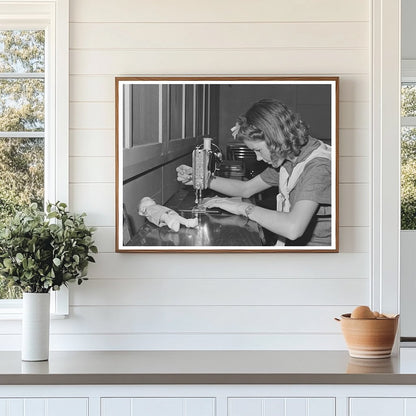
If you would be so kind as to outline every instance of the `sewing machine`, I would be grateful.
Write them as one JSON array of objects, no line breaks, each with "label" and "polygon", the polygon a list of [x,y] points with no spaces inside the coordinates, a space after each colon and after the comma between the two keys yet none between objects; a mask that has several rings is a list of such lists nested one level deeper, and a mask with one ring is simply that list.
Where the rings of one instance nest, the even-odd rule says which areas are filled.
[{"label": "sewing machine", "polygon": [[[202,201],[202,191],[208,188],[210,178],[219,167],[222,161],[222,154],[220,149],[213,143],[211,138],[203,138],[203,144],[196,147],[192,154],[193,184],[195,192],[195,198],[196,208],[198,209]],[[215,150],[211,150],[214,146]]]}]

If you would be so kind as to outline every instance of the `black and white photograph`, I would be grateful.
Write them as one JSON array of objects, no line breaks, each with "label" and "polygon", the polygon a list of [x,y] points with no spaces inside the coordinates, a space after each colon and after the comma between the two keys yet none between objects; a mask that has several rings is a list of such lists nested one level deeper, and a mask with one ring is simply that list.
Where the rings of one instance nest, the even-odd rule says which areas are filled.
[{"label": "black and white photograph", "polygon": [[291,77],[117,77],[116,82],[116,247],[119,252],[338,252],[338,77]]}]

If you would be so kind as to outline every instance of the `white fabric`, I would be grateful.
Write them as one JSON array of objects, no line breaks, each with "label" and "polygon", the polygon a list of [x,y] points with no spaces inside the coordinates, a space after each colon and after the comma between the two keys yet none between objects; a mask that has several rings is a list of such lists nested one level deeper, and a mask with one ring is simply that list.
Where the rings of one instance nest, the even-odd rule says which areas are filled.
[{"label": "white fabric", "polygon": [[[319,147],[312,152],[305,160],[295,165],[291,175],[287,171],[283,166],[280,167],[279,176],[279,193],[276,198],[277,204],[275,209],[279,212],[290,212],[291,204],[290,206],[289,195],[296,185],[305,168],[306,164],[313,159],[318,157],[331,159],[331,147],[322,142]],[[285,245],[286,241],[284,237],[279,236],[276,245],[281,246]]]}]

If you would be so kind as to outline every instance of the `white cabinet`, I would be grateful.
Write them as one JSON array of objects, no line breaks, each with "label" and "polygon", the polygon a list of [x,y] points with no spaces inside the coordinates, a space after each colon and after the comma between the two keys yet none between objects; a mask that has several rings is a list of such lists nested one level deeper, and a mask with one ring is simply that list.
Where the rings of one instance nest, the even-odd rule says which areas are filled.
[{"label": "white cabinet", "polygon": [[88,416],[88,398],[5,398],[0,400],[0,416],[80,416]]},{"label": "white cabinet", "polygon": [[215,415],[215,398],[159,398],[155,397],[153,398],[101,398],[101,416],[211,416]]},{"label": "white cabinet", "polygon": [[228,416],[335,416],[335,398],[228,398]]},{"label": "white cabinet", "polygon": [[412,416],[416,415],[416,398],[350,398],[350,411],[349,416]]},{"label": "white cabinet", "polygon": [[163,385],[141,384],[132,385],[0,385],[0,416],[416,416],[416,385],[336,385],[295,385],[264,384],[252,385],[167,384]]}]

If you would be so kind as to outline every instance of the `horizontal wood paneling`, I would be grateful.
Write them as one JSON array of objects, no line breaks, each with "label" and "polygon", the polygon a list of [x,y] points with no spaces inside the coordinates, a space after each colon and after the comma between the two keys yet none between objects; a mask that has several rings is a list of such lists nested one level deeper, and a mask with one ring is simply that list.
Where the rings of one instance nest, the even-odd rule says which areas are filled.
[{"label": "horizontal wood paneling", "polygon": [[289,306],[297,305],[301,306],[338,305],[365,304],[368,294],[368,283],[366,278],[360,279],[297,279],[291,278],[285,279],[277,278],[273,279],[251,278],[241,279],[203,278],[185,279],[170,277],[158,279],[153,278],[127,279],[119,278],[117,286],[111,279],[99,279],[91,278],[84,286],[74,287],[71,300],[72,306],[93,305],[103,306],[132,305],[188,305],[210,305],[214,306],[229,305],[285,305]]},{"label": "horizontal wood paneling", "polygon": [[99,251],[99,253],[113,253],[115,250],[115,226],[109,226],[107,227],[97,227],[94,236],[94,240]]},{"label": "horizontal wood paneling", "polygon": [[[70,75],[70,101],[82,101],[103,102],[107,101],[114,102],[115,98],[115,77],[112,75],[94,75],[83,74],[79,75]],[[364,75],[344,74],[340,79],[339,85],[340,89],[340,101],[361,101],[368,102],[369,90],[368,77]]]},{"label": "horizontal wood paneling", "polygon": [[150,25],[145,23],[71,23],[70,28],[70,48],[75,49],[168,49],[172,48],[191,49],[199,49],[226,48],[230,49],[269,48],[317,47],[322,48],[368,48],[368,22],[348,22],[306,23],[174,23],[162,24],[154,23]]},{"label": "horizontal wood paneling", "polygon": [[370,190],[368,184],[340,184],[339,189],[339,222],[340,226],[358,226],[365,227],[370,225],[370,220],[369,216],[370,212],[370,205],[369,194]]},{"label": "horizontal wood paneling", "polygon": [[86,223],[91,226],[114,226],[115,222],[115,188],[113,183],[78,183],[69,185],[70,209],[76,212],[87,212]]},{"label": "horizontal wood paneling", "polygon": [[114,129],[115,123],[115,108],[113,104],[105,102],[103,103],[77,102],[70,104],[70,128],[85,129]]},{"label": "horizontal wood paneling", "polygon": [[263,22],[284,21],[288,22],[317,21],[368,21],[370,15],[369,4],[360,0],[337,1],[329,0],[293,0],[289,2],[282,0],[263,0],[256,2],[245,3],[235,0],[224,2],[220,0],[214,0],[209,3],[209,7],[201,7],[200,2],[190,2],[186,0],[181,0],[174,2],[163,0],[155,2],[149,2],[145,0],[120,0],[112,5],[104,4],[99,0],[70,0],[70,22],[79,22],[193,22]]},{"label": "horizontal wood paneling", "polygon": [[73,333],[86,334],[171,333],[310,333],[314,332],[339,333],[339,324],[332,318],[351,311],[355,305],[345,306],[191,306],[88,306],[70,307],[71,319],[51,322],[51,334],[68,334]]},{"label": "horizontal wood paneling", "polygon": [[70,177],[69,179],[70,183],[76,182],[77,183],[87,183],[91,182],[100,183],[104,183],[108,182],[114,184],[115,180],[115,162],[114,157],[70,157]]},{"label": "horizontal wood paneling", "polygon": [[[336,334],[340,333],[339,324],[333,318],[349,312],[357,305],[316,306],[185,306],[70,306],[70,319],[56,320],[51,320],[51,334],[55,335],[64,334],[142,334],[172,334],[176,333],[203,334],[276,334],[280,333],[299,334],[317,333]],[[0,328],[0,334],[21,334],[21,325],[6,321]]]},{"label": "horizontal wood paneling", "polygon": [[353,129],[350,128],[346,129],[340,129],[339,134],[339,154],[342,156],[368,156],[370,151],[370,141],[369,132],[367,128],[359,129]]},{"label": "horizontal wood paneling", "polygon": [[369,170],[369,162],[368,157],[339,157],[339,179],[340,183],[368,183],[370,171]]},{"label": "horizontal wood paneling", "polygon": [[358,252],[367,253],[370,251],[370,227],[340,227],[339,231],[340,243],[340,252],[351,253],[360,253]]},{"label": "horizontal wood paneling", "polygon": [[[139,334],[135,333],[127,334],[79,334],[75,332],[70,334],[51,335],[50,340],[51,350],[59,351],[102,350],[237,350],[241,349],[254,350],[336,350],[346,350],[345,341],[341,333],[295,334],[193,334],[186,333],[172,334]],[[8,351],[20,348],[21,334],[0,334],[0,351]]]},{"label": "horizontal wood paneling", "polygon": [[339,79],[339,97],[340,101],[358,101],[369,102],[369,90],[370,92],[369,79],[367,74],[363,75],[347,74],[342,74]]},{"label": "horizontal wood paneling", "polygon": [[266,253],[261,255],[251,254],[201,254],[197,253],[187,254],[158,253],[138,254],[114,253],[102,253],[96,255],[97,263],[90,265],[89,274],[91,278],[96,277],[113,279],[116,283],[118,278],[161,278],[176,277],[192,279],[196,277],[208,279],[219,276],[225,279],[262,277],[263,278],[334,278],[366,278],[369,272],[368,253],[342,253],[329,255],[324,253]]},{"label": "horizontal wood paneling", "polygon": [[103,157],[115,157],[115,134],[114,129],[106,130],[99,129],[95,130],[76,130],[72,129],[70,132],[70,141],[69,152],[72,157],[80,156]]},{"label": "horizontal wood paneling", "polygon": [[340,102],[339,107],[339,126],[341,129],[350,128],[363,129],[369,127],[370,108],[369,103],[361,102]]},{"label": "horizontal wood paneling", "polygon": [[104,102],[106,101],[115,102],[115,77],[110,75],[70,75],[70,101],[81,101]]},{"label": "horizontal wood paneling", "polygon": [[312,49],[308,48],[288,49],[267,49],[213,50],[184,50],[180,49],[162,50],[71,50],[70,55],[70,74],[127,75],[182,75],[187,74],[238,75],[337,75],[354,73],[361,74],[367,73],[369,68],[368,50],[362,49]]}]

